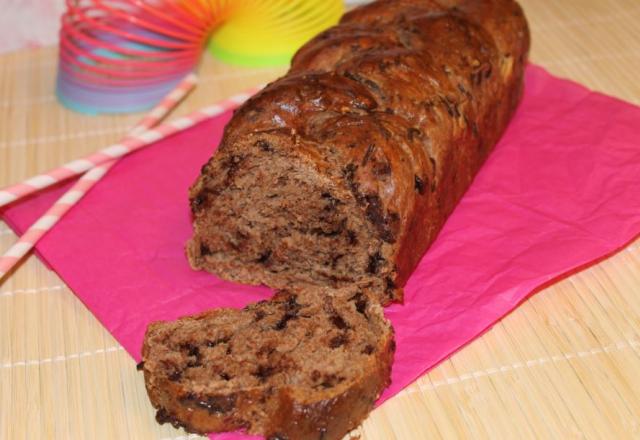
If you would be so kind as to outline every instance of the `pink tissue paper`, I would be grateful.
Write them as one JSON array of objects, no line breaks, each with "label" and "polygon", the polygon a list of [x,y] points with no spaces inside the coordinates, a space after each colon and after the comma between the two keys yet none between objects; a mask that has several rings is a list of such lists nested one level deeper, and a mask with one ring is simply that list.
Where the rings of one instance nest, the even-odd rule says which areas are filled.
[{"label": "pink tissue paper", "polygon": [[[528,67],[524,99],[509,128],[407,284],[404,305],[393,305],[385,310],[396,330],[397,347],[391,385],[380,400],[393,396],[433,366],[488,329],[537,289],[619,250],[640,234],[640,108],[589,90],[577,84],[551,76],[538,66]],[[187,190],[220,140],[223,129],[231,114],[225,113],[123,159],[37,246],[38,252],[137,361],[145,329],[150,321],[171,319],[216,307],[238,307],[270,296],[268,288],[234,284],[189,268],[183,249],[191,231]],[[2,217],[19,232],[24,231],[69,185],[42,192],[5,210]],[[218,439],[245,438],[239,434],[216,435]]]}]

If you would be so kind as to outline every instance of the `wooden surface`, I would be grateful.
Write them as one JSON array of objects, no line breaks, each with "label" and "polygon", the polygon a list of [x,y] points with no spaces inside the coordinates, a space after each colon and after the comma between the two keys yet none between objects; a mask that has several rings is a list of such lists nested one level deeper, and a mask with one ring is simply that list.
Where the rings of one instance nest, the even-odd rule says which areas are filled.
[{"label": "wooden surface", "polygon": [[[374,412],[358,431],[362,439],[501,438],[640,438],[640,247],[637,242],[609,259],[538,293],[492,329]],[[157,425],[134,362],[57,277],[32,256],[9,280],[0,285],[0,439],[74,438],[147,439],[187,438],[185,432]],[[15,182],[116,141],[136,122],[140,115],[91,117],[75,114],[59,106],[53,94],[56,60],[54,48],[0,55],[0,187]],[[531,59],[560,76],[572,78],[592,88],[640,105],[640,3],[636,0],[522,0],[534,34]],[[177,113],[185,113],[279,75],[283,69],[253,70],[227,67],[206,58],[200,70],[201,84]],[[7,249],[16,237],[0,222],[0,250]]]}]

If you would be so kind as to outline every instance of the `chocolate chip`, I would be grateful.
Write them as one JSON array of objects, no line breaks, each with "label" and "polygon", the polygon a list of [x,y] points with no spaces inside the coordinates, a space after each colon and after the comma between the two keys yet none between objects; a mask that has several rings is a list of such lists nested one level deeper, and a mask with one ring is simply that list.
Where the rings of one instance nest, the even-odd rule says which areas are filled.
[{"label": "chocolate chip", "polygon": [[339,314],[335,313],[330,316],[330,320],[335,327],[342,330],[349,328],[348,324],[346,322]]},{"label": "chocolate chip", "polygon": [[417,190],[419,194],[424,194],[424,183],[422,179],[417,175],[415,175],[414,178],[414,186],[416,190]]},{"label": "chocolate chip", "polygon": [[289,311],[288,310],[276,324],[275,323],[274,329],[277,330],[284,330],[287,326],[288,321],[292,320],[297,318],[297,313],[293,313]]},{"label": "chocolate chip", "polygon": [[368,303],[367,297],[360,292],[355,295],[349,300],[355,301],[355,305],[356,309],[357,312],[362,314],[365,315],[366,310]]},{"label": "chocolate chip", "polygon": [[186,429],[186,425],[177,420],[175,417],[170,414],[163,408],[159,408],[155,416],[156,420],[159,424],[170,423],[173,427],[177,429],[185,427]]},{"label": "chocolate chip", "polygon": [[199,399],[197,395],[196,394],[192,392],[188,392],[180,397],[179,400],[183,403],[188,403],[193,402]]},{"label": "chocolate chip", "polygon": [[201,242],[200,245],[200,255],[203,256],[211,255],[212,253],[209,247],[205,244]]},{"label": "chocolate chip", "polygon": [[170,417],[166,410],[163,408],[161,408],[157,410],[156,415],[156,420],[159,424],[163,424],[170,421]]},{"label": "chocolate chip", "polygon": [[379,270],[381,263],[385,262],[385,260],[378,251],[372,255],[369,256],[369,259],[367,268],[367,272],[371,274],[377,274]]},{"label": "chocolate chip", "polygon": [[188,343],[183,343],[179,345],[180,350],[183,351],[189,352],[195,348],[198,348],[196,347],[192,343],[186,342]]},{"label": "chocolate chip", "polygon": [[385,292],[389,293],[394,291],[396,287],[394,280],[390,277],[385,277]]},{"label": "chocolate chip", "polygon": [[187,357],[193,357],[196,359],[192,360],[190,359],[187,363],[187,368],[199,367],[202,366],[201,359],[201,355],[198,347],[190,343],[187,343],[180,346],[181,349],[187,352]]},{"label": "chocolate chip", "polygon": [[382,203],[380,197],[376,194],[370,194],[365,196],[367,206],[365,211],[367,218],[377,229],[381,239],[386,242],[392,243],[396,240],[389,228],[383,212]]},{"label": "chocolate chip", "polygon": [[277,370],[276,368],[272,366],[260,365],[257,369],[252,375],[259,379],[260,381],[264,383],[267,379],[268,378],[274,374]]},{"label": "chocolate chip", "polygon": [[223,379],[223,380],[228,381],[231,379],[231,376],[224,372],[223,372],[218,375]]},{"label": "chocolate chip", "polygon": [[301,306],[297,301],[297,296],[295,295],[290,295],[285,302],[285,309],[294,311],[293,310],[297,313]]},{"label": "chocolate chip", "polygon": [[347,234],[348,244],[350,245],[354,245],[358,243],[357,236],[355,232],[351,230],[347,230]]},{"label": "chocolate chip", "polygon": [[261,139],[257,141],[256,140],[255,146],[259,147],[262,150],[266,152],[272,152],[273,150],[272,146],[266,141]]},{"label": "chocolate chip", "polygon": [[372,345],[368,344],[363,348],[362,353],[365,354],[369,355],[373,353],[375,349],[374,348]]},{"label": "chocolate chip", "polygon": [[266,315],[264,311],[260,310],[259,310],[255,313],[254,317],[254,321],[259,321],[263,319]]},{"label": "chocolate chip", "polygon": [[339,347],[345,344],[348,340],[347,336],[344,334],[340,334],[340,335],[333,337],[329,342],[329,344],[330,348],[334,349]]},{"label": "chocolate chip", "polygon": [[202,398],[196,399],[196,405],[207,410],[211,414],[221,414],[229,412],[235,408],[236,398],[235,394],[224,396],[210,396]]},{"label": "chocolate chip", "polygon": [[357,167],[354,163],[350,163],[343,168],[342,172],[346,179],[349,180],[353,180],[357,169]]},{"label": "chocolate chip", "polygon": [[144,366],[144,361],[142,361],[136,365],[136,370],[139,371],[143,370]]},{"label": "chocolate chip", "polygon": [[191,209],[192,213],[196,214],[197,212],[201,210],[206,201],[206,197],[203,190],[201,192],[191,199],[190,204]]},{"label": "chocolate chip", "polygon": [[330,388],[334,386],[338,383],[340,383],[344,381],[343,377],[336,376],[335,374],[329,374],[324,376],[323,381],[320,385],[321,387],[326,388]]},{"label": "chocolate chip", "polygon": [[268,249],[261,253],[256,261],[257,263],[262,264],[266,263],[268,261],[272,254],[272,250],[270,249]]},{"label": "chocolate chip", "polygon": [[172,372],[168,375],[168,379],[171,381],[175,382],[179,381],[182,377],[182,372],[178,370]]}]

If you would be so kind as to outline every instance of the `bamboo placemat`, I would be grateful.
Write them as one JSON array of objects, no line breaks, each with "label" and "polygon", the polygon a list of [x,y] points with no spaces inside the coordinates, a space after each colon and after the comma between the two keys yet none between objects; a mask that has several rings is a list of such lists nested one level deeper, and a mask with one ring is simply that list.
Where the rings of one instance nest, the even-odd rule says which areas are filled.
[{"label": "bamboo placemat", "polygon": [[[611,258],[538,293],[486,333],[374,412],[357,432],[362,439],[485,438],[640,438],[640,247],[637,242]],[[54,273],[32,256],[0,289],[0,439],[72,438],[187,439],[185,432],[155,423],[142,380],[131,359]],[[58,104],[53,93],[56,63],[55,48],[15,52],[0,56],[0,187],[12,183],[116,141],[136,122],[140,115],[88,117],[67,111]],[[640,82],[636,80],[640,65],[640,4],[635,0],[522,0],[534,34],[531,59],[558,75],[574,79],[594,89],[640,104]],[[206,57],[200,69],[201,85],[176,113],[183,114],[281,74],[283,69],[250,70],[225,66]],[[16,236],[0,222],[0,250],[8,248]]]}]

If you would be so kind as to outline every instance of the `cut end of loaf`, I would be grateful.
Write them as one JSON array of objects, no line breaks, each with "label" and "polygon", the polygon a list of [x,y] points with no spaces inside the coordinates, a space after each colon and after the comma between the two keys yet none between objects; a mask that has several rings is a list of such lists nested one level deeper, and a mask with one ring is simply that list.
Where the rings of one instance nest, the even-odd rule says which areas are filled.
[{"label": "cut end of loaf", "polygon": [[317,439],[322,431],[326,440],[340,438],[364,419],[381,392],[388,384],[394,348],[393,332],[376,300],[363,291],[354,288],[341,290],[307,291],[281,291],[271,300],[252,304],[241,310],[220,309],[172,322],[151,323],[146,333],[143,350],[143,367],[147,389],[161,421],[184,427],[189,431],[202,433],[244,429],[250,433],[268,436],[279,434],[288,438]]},{"label": "cut end of loaf", "polygon": [[[380,292],[380,302],[387,303],[399,299],[400,293],[394,282],[395,278],[394,267],[389,262],[391,248],[384,241],[349,188],[317,168],[317,164],[305,163],[301,156],[290,156],[292,142],[303,142],[283,133],[259,133],[243,137],[232,146],[220,151],[206,167],[191,191],[191,204],[194,217],[194,235],[187,246],[188,259],[194,268],[207,270],[225,279],[251,284],[263,284],[278,288],[297,286],[320,286],[343,287],[354,284],[371,287]],[[305,152],[313,157],[314,152],[310,149]],[[297,144],[298,149],[305,149],[304,145]]]}]

